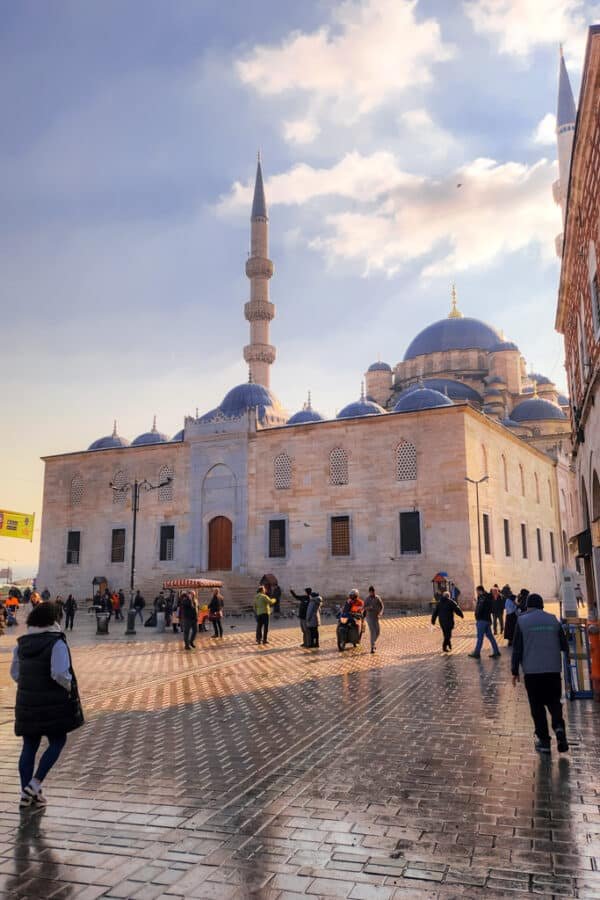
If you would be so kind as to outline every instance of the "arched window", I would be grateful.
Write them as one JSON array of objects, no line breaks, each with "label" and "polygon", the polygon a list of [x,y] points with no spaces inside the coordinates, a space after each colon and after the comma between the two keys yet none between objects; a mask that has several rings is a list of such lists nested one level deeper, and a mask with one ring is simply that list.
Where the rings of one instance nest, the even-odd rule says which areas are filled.
[{"label": "arched window", "polygon": [[412,481],[417,479],[417,455],[415,445],[403,439],[398,445],[396,449],[396,479],[399,481]]},{"label": "arched window", "polygon": [[80,504],[84,494],[84,480],[79,472],[72,477],[70,488],[70,503],[72,507]]},{"label": "arched window", "polygon": [[534,473],[535,490],[536,502],[540,504],[540,498],[539,481],[538,474]]},{"label": "arched window", "polygon": [[117,470],[112,481],[113,493],[113,504],[124,504],[128,493],[123,489],[127,482],[128,481],[127,474],[124,470]]},{"label": "arched window", "polygon": [[330,453],[330,484],[335,485],[344,485],[349,483],[348,468],[348,459],[346,451],[340,448],[334,448]]},{"label": "arched window", "polygon": [[507,491],[509,490],[508,483],[508,476],[506,459],[503,453],[501,459],[502,470],[503,476],[504,490]]},{"label": "arched window", "polygon": [[484,475],[488,474],[488,457],[487,450],[484,444],[481,445],[482,459],[482,474]]},{"label": "arched window", "polygon": [[521,491],[521,496],[525,497],[525,483],[524,470],[522,464],[519,464],[520,483]]},{"label": "arched window", "polygon": [[292,480],[292,460],[285,451],[275,457],[273,463],[274,481],[274,485],[277,490],[290,489]]},{"label": "arched window", "polygon": [[173,500],[173,486],[174,470],[169,464],[165,464],[159,469],[158,478],[158,482],[161,486],[158,490],[158,498],[159,502],[168,502]]}]

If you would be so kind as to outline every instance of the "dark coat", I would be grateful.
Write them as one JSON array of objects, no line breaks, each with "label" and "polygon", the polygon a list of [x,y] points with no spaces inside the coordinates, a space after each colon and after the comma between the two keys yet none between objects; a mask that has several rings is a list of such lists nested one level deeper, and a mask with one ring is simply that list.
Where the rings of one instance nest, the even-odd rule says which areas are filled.
[{"label": "dark coat", "polygon": [[492,600],[488,594],[484,593],[479,596],[476,604],[474,616],[476,621],[484,621],[491,624],[492,616]]},{"label": "dark coat", "polygon": [[435,625],[436,619],[439,619],[440,625],[443,629],[453,629],[454,625],[454,618],[455,614],[464,619],[463,613],[456,601],[449,598],[441,597],[433,611],[431,619],[431,623]]},{"label": "dark coat", "polygon": [[83,721],[78,714],[79,707],[76,681],[73,674],[71,694],[51,677],[51,660],[53,647],[57,641],[64,640],[64,636],[57,632],[42,632],[38,634],[24,635],[18,639],[19,676],[17,687],[15,714],[15,735],[20,736],[30,736],[62,734],[72,731],[81,725]]}]

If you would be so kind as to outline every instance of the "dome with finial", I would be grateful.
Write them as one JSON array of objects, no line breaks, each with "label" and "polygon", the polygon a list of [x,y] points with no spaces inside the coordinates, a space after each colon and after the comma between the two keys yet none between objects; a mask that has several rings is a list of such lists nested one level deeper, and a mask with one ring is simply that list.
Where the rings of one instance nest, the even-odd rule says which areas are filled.
[{"label": "dome with finial", "polygon": [[360,399],[347,405],[338,412],[336,418],[341,419],[348,418],[371,415],[376,415],[385,414],[385,410],[379,404],[372,400],[366,399],[364,391],[364,383],[362,383]]},{"label": "dome with finial", "polygon": [[140,446],[163,443],[167,442],[169,439],[166,434],[158,432],[156,425],[156,416],[154,416],[153,423],[151,430],[140,435],[132,441],[131,446]]},{"label": "dome with finial", "polygon": [[117,421],[114,419],[113,433],[110,435],[102,437],[94,441],[88,448],[89,451],[95,450],[114,449],[128,447],[130,442],[125,438],[120,437],[117,432]]},{"label": "dome with finial", "polygon": [[317,411],[312,408],[311,393],[309,390],[307,400],[304,404],[302,409],[291,416],[287,423],[289,425],[293,425],[324,421],[326,418]]},{"label": "dome with finial", "polygon": [[371,364],[368,368],[367,372],[381,372],[392,373],[392,367],[387,363],[386,363],[379,360]]},{"label": "dome with finial", "polygon": [[567,420],[564,411],[557,405],[546,399],[538,397],[534,386],[534,392],[532,397],[522,401],[516,405],[510,413],[510,417],[513,421],[518,422],[545,420]]},{"label": "dome with finial", "polygon": [[421,379],[418,385],[410,387],[401,392],[394,407],[394,412],[408,412],[441,407],[450,406],[454,404],[447,394],[441,392],[430,387],[426,387],[422,379]]},{"label": "dome with finial", "polygon": [[271,425],[286,424],[287,416],[279,401],[271,391],[262,385],[253,383],[249,375],[249,381],[233,388],[228,392],[219,406],[200,417],[198,421],[203,424],[238,419],[253,409],[257,410],[259,422],[263,425]]},{"label": "dome with finial", "polygon": [[411,342],[404,355],[404,362],[423,355],[452,350],[466,350],[471,349],[490,350],[501,342],[500,334],[493,328],[487,324],[477,319],[463,316],[457,305],[456,289],[453,285],[451,297],[451,310],[446,318],[433,323],[419,333]]}]

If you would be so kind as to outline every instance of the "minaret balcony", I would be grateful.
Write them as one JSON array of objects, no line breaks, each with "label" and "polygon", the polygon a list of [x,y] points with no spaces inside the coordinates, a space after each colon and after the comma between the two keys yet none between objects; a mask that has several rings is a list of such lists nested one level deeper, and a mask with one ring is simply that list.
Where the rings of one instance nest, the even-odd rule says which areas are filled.
[{"label": "minaret balcony", "polygon": [[246,363],[257,362],[262,362],[271,364],[275,361],[276,355],[276,350],[274,346],[266,344],[256,344],[246,345],[243,351],[244,359]]},{"label": "minaret balcony", "polygon": [[275,316],[275,308],[274,304],[268,301],[254,301],[245,302],[244,309],[244,315],[247,321],[271,321]]},{"label": "minaret balcony", "polygon": [[254,256],[247,259],[245,268],[247,277],[249,278],[260,277],[269,279],[272,277],[274,270],[273,262],[267,258]]}]

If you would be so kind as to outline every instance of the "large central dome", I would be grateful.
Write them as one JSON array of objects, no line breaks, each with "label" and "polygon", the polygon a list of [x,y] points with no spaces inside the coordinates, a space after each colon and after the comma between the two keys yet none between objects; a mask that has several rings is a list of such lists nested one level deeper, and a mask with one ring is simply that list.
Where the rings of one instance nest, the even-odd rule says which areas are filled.
[{"label": "large central dome", "polygon": [[500,335],[489,325],[477,319],[466,317],[442,319],[432,324],[419,333],[410,344],[404,356],[405,361],[423,355],[452,350],[464,350],[471,349],[492,350],[501,340]]}]

